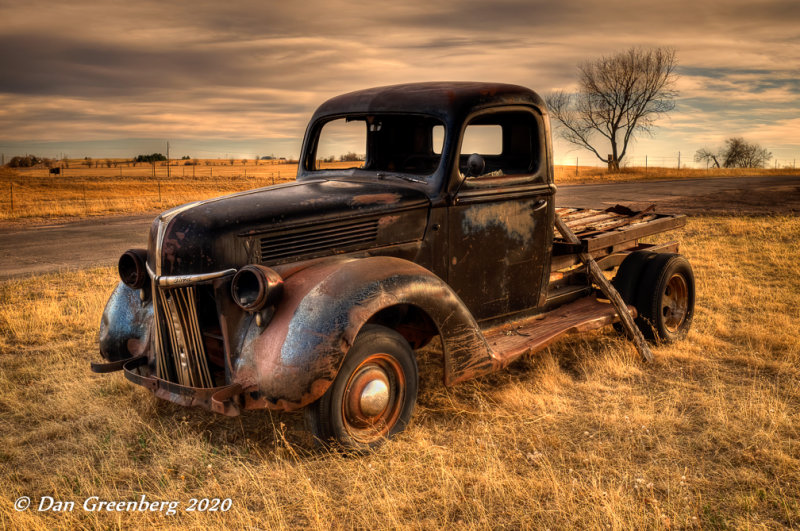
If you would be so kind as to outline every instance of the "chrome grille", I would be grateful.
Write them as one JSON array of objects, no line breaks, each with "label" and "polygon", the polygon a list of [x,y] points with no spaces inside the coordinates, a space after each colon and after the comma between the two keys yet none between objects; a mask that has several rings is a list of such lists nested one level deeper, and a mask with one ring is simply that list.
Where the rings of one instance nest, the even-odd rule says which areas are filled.
[{"label": "chrome grille", "polygon": [[262,263],[276,262],[286,258],[303,255],[317,254],[340,249],[344,250],[361,244],[374,242],[377,238],[378,226],[378,219],[354,222],[345,224],[314,226],[262,237],[260,241],[260,258]]},{"label": "chrome grille", "polygon": [[213,387],[213,380],[210,373],[203,338],[198,319],[196,289],[194,285],[164,289],[159,287],[153,282],[153,293],[158,294],[154,299],[155,311],[158,321],[155,331],[156,359],[157,376],[162,379],[172,381],[170,374],[174,374],[178,384],[191,387]]}]

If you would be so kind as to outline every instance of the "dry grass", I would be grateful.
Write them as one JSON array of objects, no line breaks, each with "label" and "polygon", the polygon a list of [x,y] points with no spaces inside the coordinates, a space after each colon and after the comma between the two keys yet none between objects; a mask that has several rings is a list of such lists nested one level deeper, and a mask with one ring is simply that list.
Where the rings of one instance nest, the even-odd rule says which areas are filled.
[{"label": "dry grass", "polygon": [[[124,165],[117,167],[86,167],[74,160],[62,176],[49,175],[47,169],[23,169],[14,171],[0,167],[0,221],[26,221],[82,218],[92,216],[130,213],[157,212],[184,203],[294,180],[297,170],[297,164],[269,161],[249,162],[234,161],[233,165],[224,160],[203,160],[197,166],[171,165],[169,179],[165,165],[157,166],[155,176],[151,165],[141,163],[136,166]],[[657,168],[629,168],[617,173],[609,173],[603,168],[582,166],[576,174],[574,166],[555,166],[555,181],[560,184],[613,182],[771,174],[800,174],[800,170],[701,170]],[[349,162],[322,163],[326,167],[350,166]]]},{"label": "dry grass", "polygon": [[[6,281],[0,287],[0,526],[19,529],[192,527],[265,529],[302,528],[606,528],[615,529],[727,527],[766,528],[800,526],[800,291],[797,287],[800,217],[754,218],[719,217],[692,220],[679,237],[696,271],[699,300],[694,328],[685,342],[655,349],[657,362],[643,367],[630,344],[609,332],[569,339],[500,373],[450,389],[440,386],[441,367],[435,347],[421,357],[422,380],[418,407],[409,430],[373,454],[358,458],[317,451],[303,430],[301,416],[255,412],[231,419],[157,400],[119,375],[92,375],[87,362],[96,358],[96,332],[103,305],[117,279],[111,269],[97,269]],[[191,497],[231,497],[234,506],[228,513],[86,513],[80,507],[86,497],[132,501],[144,493],[148,500],[179,500],[183,509]],[[21,495],[76,501],[71,513],[16,512],[11,505]]]},{"label": "dry grass", "polygon": [[[184,203],[295,180],[298,164],[260,161],[258,165],[251,161],[243,165],[239,160],[232,165],[222,160],[211,160],[207,166],[204,161],[196,166],[171,166],[168,178],[166,165],[157,166],[154,173],[153,166],[142,163],[132,166],[86,168],[75,163],[61,175],[49,175],[47,168],[10,170],[0,167],[0,220],[20,220],[66,218],[80,218],[98,215],[160,211]],[[334,167],[353,163],[323,163],[327,167]]]}]

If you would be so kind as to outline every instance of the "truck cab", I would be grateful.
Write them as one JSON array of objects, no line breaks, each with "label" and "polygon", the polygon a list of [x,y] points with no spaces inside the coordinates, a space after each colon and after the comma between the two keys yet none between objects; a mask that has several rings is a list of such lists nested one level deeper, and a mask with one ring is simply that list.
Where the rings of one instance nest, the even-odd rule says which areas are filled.
[{"label": "truck cab", "polygon": [[[446,281],[477,320],[482,321],[538,307],[545,300],[555,204],[549,125],[542,100],[532,92],[520,87],[471,83],[443,83],[386,87],[344,95],[324,103],[311,120],[303,147],[298,182],[323,178],[380,180],[409,185],[424,192],[431,202],[420,254],[410,258]],[[350,169],[325,169],[317,155],[321,145],[338,132],[363,141],[364,162],[356,161]],[[470,157],[478,166],[469,168]]]},{"label": "truck cab", "polygon": [[[521,355],[537,351],[564,334],[612,324],[618,316],[608,302],[599,297],[578,255],[589,252],[609,270],[621,264],[617,283],[644,331],[651,327],[651,338],[673,340],[686,334],[693,314],[694,285],[689,264],[676,254],[677,242],[657,246],[641,243],[643,237],[683,225],[683,218],[617,208],[604,211],[556,209],[550,129],[546,107],[540,97],[527,88],[511,85],[464,82],[407,84],[369,89],[338,96],[322,104],[311,119],[304,138],[296,182],[185,205],[163,213],[153,221],[147,249],[131,249],[120,258],[120,283],[108,302],[101,324],[100,351],[106,362],[91,364],[96,373],[122,370],[130,381],[147,387],[161,398],[234,416],[247,409],[305,410],[308,426],[317,439],[359,449],[376,446],[408,425],[416,399],[418,375],[415,350],[440,337],[446,386],[501,369]],[[554,220],[560,213],[584,238],[577,246],[556,235]],[[355,146],[341,162],[330,164],[331,148]]]}]

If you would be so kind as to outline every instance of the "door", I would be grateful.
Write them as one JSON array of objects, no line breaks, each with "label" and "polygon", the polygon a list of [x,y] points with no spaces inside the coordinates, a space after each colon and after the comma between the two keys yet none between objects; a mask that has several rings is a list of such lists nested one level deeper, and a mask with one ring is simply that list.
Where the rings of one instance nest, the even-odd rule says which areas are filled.
[{"label": "door", "polygon": [[[547,165],[537,115],[527,110],[511,111],[506,110],[481,114],[471,120],[463,131],[460,150],[458,183],[448,210],[448,250],[449,254],[448,281],[476,318],[482,320],[536,308],[543,302],[544,273],[549,264],[554,208],[554,187],[547,182]],[[467,161],[473,152],[481,164],[468,168]]]}]

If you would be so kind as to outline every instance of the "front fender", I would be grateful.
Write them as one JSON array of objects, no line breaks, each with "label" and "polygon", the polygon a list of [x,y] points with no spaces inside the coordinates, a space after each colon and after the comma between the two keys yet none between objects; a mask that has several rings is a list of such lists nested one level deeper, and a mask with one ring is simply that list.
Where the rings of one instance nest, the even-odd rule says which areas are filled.
[{"label": "front fender", "polygon": [[98,340],[101,355],[105,359],[112,362],[148,353],[150,344],[150,336],[153,318],[153,308],[151,302],[143,303],[140,298],[138,290],[134,290],[120,281],[107,303],[101,319]]},{"label": "front fender", "polygon": [[416,306],[430,316],[443,338],[445,362],[445,383],[450,384],[491,370],[498,365],[475,320],[459,298],[445,282],[423,267],[402,259],[382,256],[357,259],[337,259],[321,261],[284,278],[284,296],[267,328],[260,334],[251,329],[247,334],[236,364],[236,380],[248,387],[258,388],[258,397],[251,406],[293,410],[306,406],[321,397],[332,383],[349,349],[362,326],[375,314],[385,308],[401,304]]}]

